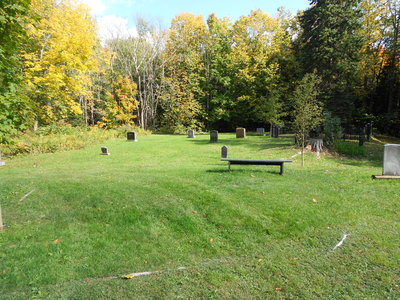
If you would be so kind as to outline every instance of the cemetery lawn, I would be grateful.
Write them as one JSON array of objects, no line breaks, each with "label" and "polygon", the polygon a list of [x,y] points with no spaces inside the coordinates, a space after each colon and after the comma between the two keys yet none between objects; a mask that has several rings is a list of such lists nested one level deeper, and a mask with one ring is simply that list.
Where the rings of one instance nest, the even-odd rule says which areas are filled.
[{"label": "cemetery lawn", "polygon": [[[0,168],[0,198],[4,223],[9,226],[0,235],[0,299],[146,299],[150,298],[265,299],[400,299],[400,180],[372,180],[370,175],[382,173],[382,145],[377,142],[367,143],[368,158],[355,159],[324,154],[318,161],[313,153],[307,153],[304,168],[300,166],[300,156],[293,158],[294,162],[285,164],[285,175],[280,177],[278,166],[232,166],[232,172],[227,172],[227,164],[220,161],[220,146],[228,145],[230,158],[289,159],[299,151],[293,145],[293,139],[285,136],[277,139],[252,135],[245,139],[236,139],[234,134],[220,134],[220,143],[210,144],[208,135],[198,135],[194,140],[182,135],[163,135],[139,136],[139,142],[127,142],[123,139],[106,142],[111,156],[99,156],[101,144],[81,150],[8,159],[6,166]],[[157,270],[164,272],[123,280],[119,276],[130,273]],[[345,233],[349,234],[341,246],[333,250]]]}]

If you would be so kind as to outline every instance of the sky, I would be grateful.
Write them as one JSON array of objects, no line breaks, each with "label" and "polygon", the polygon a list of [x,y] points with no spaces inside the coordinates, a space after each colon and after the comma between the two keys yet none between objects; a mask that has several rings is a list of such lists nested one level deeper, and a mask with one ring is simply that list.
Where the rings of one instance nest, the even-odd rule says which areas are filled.
[{"label": "sky", "polygon": [[206,19],[209,14],[214,13],[219,17],[227,17],[234,21],[243,15],[248,15],[251,11],[259,8],[270,15],[274,15],[279,7],[283,6],[295,14],[298,10],[306,10],[309,5],[309,0],[242,0],[238,1],[230,0],[197,0],[193,1],[187,0],[79,0],[91,8],[92,14],[97,20],[100,35],[103,40],[116,34],[123,35],[134,35],[136,31],[134,25],[136,17],[141,17],[165,28],[169,27],[171,20],[178,14],[184,12],[190,12],[197,15],[201,14]]}]

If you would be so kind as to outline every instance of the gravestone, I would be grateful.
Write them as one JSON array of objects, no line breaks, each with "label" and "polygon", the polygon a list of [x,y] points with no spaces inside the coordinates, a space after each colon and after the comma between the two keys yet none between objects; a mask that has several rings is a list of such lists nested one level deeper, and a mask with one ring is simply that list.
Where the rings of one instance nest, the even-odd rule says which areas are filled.
[{"label": "gravestone", "polygon": [[132,131],[133,132],[127,132],[127,141],[132,141],[137,142],[138,140],[136,138],[136,132]]},{"label": "gravestone", "polygon": [[101,155],[110,155],[109,151],[108,153],[108,148],[104,146],[102,147],[101,148]]},{"label": "gravestone", "polygon": [[246,138],[246,129],[244,128],[236,128],[236,138]]},{"label": "gravestone", "polygon": [[218,142],[218,131],[216,130],[211,130],[210,133],[210,141],[211,143],[216,142]]},{"label": "gravestone", "polygon": [[400,176],[400,144],[386,144],[384,147],[384,152],[383,171],[383,175],[396,176]]},{"label": "gravestone", "polygon": [[6,162],[2,160],[2,154],[0,151],[0,166],[2,166],[6,165]]},{"label": "gravestone", "polygon": [[228,158],[228,148],[227,146],[223,146],[222,148],[221,146],[221,158]]},{"label": "gravestone", "polygon": [[188,138],[195,138],[195,134],[194,130],[188,130]]},{"label": "gravestone", "polygon": [[272,124],[271,127],[271,131],[270,136],[276,138],[278,138],[280,133],[280,126],[276,125],[277,124]]},{"label": "gravestone", "polygon": [[265,134],[265,128],[257,128],[257,130],[256,130],[258,134],[262,135],[263,137]]}]

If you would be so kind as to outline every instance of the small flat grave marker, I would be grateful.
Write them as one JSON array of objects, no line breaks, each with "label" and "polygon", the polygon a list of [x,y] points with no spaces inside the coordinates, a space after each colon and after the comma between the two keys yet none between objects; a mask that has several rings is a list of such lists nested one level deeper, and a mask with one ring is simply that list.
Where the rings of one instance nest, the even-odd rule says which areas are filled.
[{"label": "small flat grave marker", "polygon": [[236,128],[236,138],[246,138],[246,129],[244,128]]},{"label": "small flat grave marker", "polygon": [[228,158],[228,148],[227,146],[223,146],[222,148],[221,146],[221,158]]},{"label": "small flat grave marker", "polygon": [[109,151],[108,153],[108,148],[104,146],[102,147],[101,148],[101,155],[110,155]]},{"label": "small flat grave marker", "polygon": [[188,130],[188,138],[195,138],[195,134],[194,130]]},{"label": "small flat grave marker", "polygon": [[210,133],[210,141],[211,143],[218,142],[218,131],[216,130],[211,130]]},{"label": "small flat grave marker", "polygon": [[133,132],[127,132],[127,141],[132,141],[137,142],[138,140],[136,138],[136,132],[132,131]]},{"label": "small flat grave marker", "polygon": [[265,134],[265,128],[257,128],[257,130],[256,130],[258,134],[262,135],[263,137]]}]

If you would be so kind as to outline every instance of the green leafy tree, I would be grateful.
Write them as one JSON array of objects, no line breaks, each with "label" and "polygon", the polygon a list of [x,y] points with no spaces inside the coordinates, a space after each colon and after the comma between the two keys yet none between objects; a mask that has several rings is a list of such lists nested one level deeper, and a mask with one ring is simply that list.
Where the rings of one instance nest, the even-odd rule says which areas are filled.
[{"label": "green leafy tree", "polygon": [[360,0],[311,0],[311,7],[305,11],[301,18],[301,23],[302,31],[298,41],[300,42],[300,50],[299,54],[301,62],[305,72],[310,72],[315,69],[322,80],[320,99],[324,102],[327,108],[335,115],[346,118],[350,117],[353,111],[356,98],[355,86],[357,85],[358,71],[358,65],[360,58],[360,51],[363,45],[363,38],[360,33],[361,19],[361,11],[359,7]]},{"label": "green leafy tree", "polygon": [[321,79],[314,73],[307,73],[299,83],[294,92],[293,97],[293,124],[299,144],[301,145],[302,162],[302,166],[304,166],[304,150],[306,146],[309,132],[317,127],[323,120],[323,105],[317,98],[319,94],[319,86],[321,83]]},{"label": "green leafy tree", "polygon": [[26,36],[25,25],[30,21],[29,10],[30,0],[12,0],[8,1],[0,1],[0,143],[4,143],[8,142],[11,134],[16,133],[18,129],[25,129],[24,125],[30,116],[30,103],[23,93],[23,75],[21,71],[21,60],[19,53]]}]

